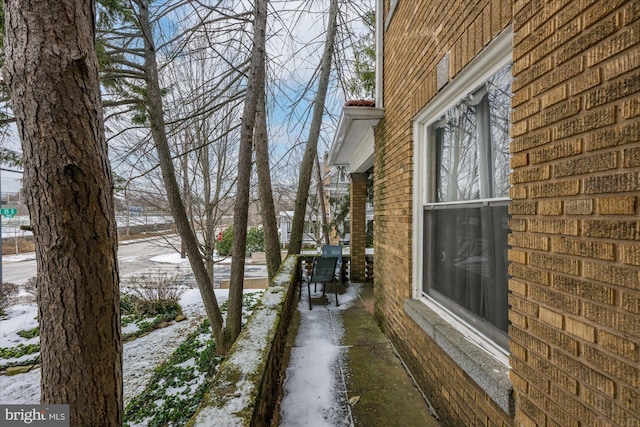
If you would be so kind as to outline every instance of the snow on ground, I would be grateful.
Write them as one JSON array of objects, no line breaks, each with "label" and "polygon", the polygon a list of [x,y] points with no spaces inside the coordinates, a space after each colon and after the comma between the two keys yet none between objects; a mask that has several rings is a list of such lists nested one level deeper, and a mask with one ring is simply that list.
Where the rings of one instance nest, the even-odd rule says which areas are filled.
[{"label": "snow on ground", "polygon": [[[344,359],[346,348],[340,345],[344,333],[341,312],[349,307],[357,297],[355,289],[350,284],[343,295],[339,296],[340,306],[336,307],[334,295],[327,292],[328,303],[324,305],[313,304],[313,309],[309,310],[305,286],[298,307],[300,322],[295,343],[292,349],[283,387],[284,396],[280,406],[281,427],[298,426],[322,427],[353,426],[347,396],[344,375]],[[320,296],[320,285],[313,298]]]},{"label": "snow on ground", "polygon": [[[123,351],[124,398],[126,404],[130,399],[143,390],[155,367],[170,356],[184,338],[199,325],[204,318],[204,310],[198,289],[190,289],[182,296],[180,303],[188,320],[178,323],[173,323],[166,328],[158,329],[147,335],[124,344]],[[10,376],[0,375],[0,404],[35,404],[39,402],[40,394],[40,369],[35,369],[29,373]],[[0,334],[3,347],[8,347],[18,339],[16,332],[37,326],[35,319],[37,312],[36,304],[15,306],[11,311],[7,319],[0,322]],[[226,300],[228,292],[216,292],[220,303]],[[37,337],[26,343],[37,342]]]},{"label": "snow on ground", "polygon": [[[185,337],[190,333],[195,330],[205,317],[204,309],[199,291],[195,289],[190,289],[180,298],[180,304],[187,319],[179,323],[173,323],[166,328],[158,329],[147,335],[124,344],[123,351],[123,378],[124,400],[125,405],[134,397],[143,391],[153,373],[153,369],[165,360],[169,358]],[[216,295],[220,304],[227,299],[228,292],[220,293],[216,291]]]},{"label": "snow on ground", "polygon": [[159,255],[151,258],[150,257],[149,261],[158,263],[169,264],[188,264],[189,262],[188,258],[182,258],[180,253],[175,252],[175,253]]},{"label": "snow on ground", "polygon": [[[34,234],[30,231],[21,230],[20,225],[30,225],[30,219],[28,215],[23,215],[10,218],[2,217],[2,238],[23,238]],[[153,215],[142,215],[138,216],[132,215],[128,217],[125,215],[116,215],[117,226],[122,227],[126,226],[128,220],[130,226],[140,225],[159,224],[173,223],[173,219],[171,216]]]},{"label": "snow on ground", "polygon": [[2,258],[2,262],[20,262],[33,260],[37,259],[34,252],[29,252],[29,253],[14,255],[3,255]]},{"label": "snow on ground", "polygon": [[20,343],[29,344],[38,342],[37,338],[26,341],[17,334],[19,331],[32,329],[38,326],[36,318],[38,314],[38,310],[36,304],[18,304],[11,307],[7,310],[7,319],[0,322],[0,340],[2,347],[11,347]]},{"label": "snow on ground", "polygon": [[[190,289],[181,297],[180,302],[187,320],[178,323],[174,322],[166,328],[158,329],[147,335],[124,344],[123,351],[123,377],[124,399],[125,405],[134,397],[143,390],[152,374],[154,368],[169,357],[187,335],[197,328],[206,315],[198,289]],[[0,375],[0,404],[35,404],[39,402],[40,394],[40,369],[35,369],[27,373],[12,376]],[[35,319],[37,312],[35,304],[14,306],[7,319],[0,321],[0,336],[3,347],[14,346],[16,341],[20,339],[16,333],[21,330],[33,328],[38,325]],[[228,289],[215,289],[217,300],[221,306],[228,298]],[[262,292],[259,290],[248,290],[244,292]],[[37,337],[26,342],[37,342]]]},{"label": "snow on ground", "polygon": [[[189,262],[188,258],[182,258],[180,253],[174,252],[175,253],[159,255],[148,259],[153,262],[167,264],[178,264],[176,265],[188,264]],[[214,255],[214,262],[219,263],[224,263],[231,264],[231,257],[219,257],[218,255]]]},{"label": "snow on ground", "polygon": [[[205,312],[198,289],[188,289],[179,301],[188,320],[178,323],[173,323],[166,328],[158,329],[147,335],[124,344],[123,353],[124,396],[125,404],[132,398],[143,390],[155,367],[168,358],[186,336],[198,326],[205,317]],[[0,404],[16,404],[39,403],[39,390],[40,376],[40,369],[35,369],[30,372],[13,376],[0,375]],[[26,341],[17,335],[18,331],[36,327],[37,306],[33,303],[16,305],[10,309],[7,318],[0,322],[0,346],[5,347],[15,346],[17,342],[27,343],[38,343],[38,337]],[[188,265],[188,260],[180,258],[180,254],[174,253],[151,258],[153,262],[169,264]],[[216,289],[215,293],[221,306],[228,298],[228,290]],[[25,256],[5,257],[4,261],[18,262],[34,256],[30,254]]]}]

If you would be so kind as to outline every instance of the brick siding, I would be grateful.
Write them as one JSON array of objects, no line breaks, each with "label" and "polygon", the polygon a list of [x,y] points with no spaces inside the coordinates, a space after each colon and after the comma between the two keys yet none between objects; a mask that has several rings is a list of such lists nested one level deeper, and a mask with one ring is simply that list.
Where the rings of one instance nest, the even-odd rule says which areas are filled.
[{"label": "brick siding", "polygon": [[[374,180],[375,207],[376,317],[446,425],[514,425],[535,426],[640,425],[640,141],[640,3],[636,1],[542,0],[434,0],[418,2],[400,0],[384,37],[384,117],[376,129]],[[412,118],[438,93],[438,63],[448,54],[448,77],[450,81],[504,28],[512,24],[513,34],[512,158],[509,258],[511,380],[517,401],[513,418],[493,402],[404,311],[404,300],[412,296]]]},{"label": "brick siding", "polygon": [[350,244],[351,256],[350,277],[352,281],[359,282],[364,282],[366,279],[366,262],[365,258],[366,246],[366,210],[367,180],[368,174],[364,173],[353,173],[351,176],[350,223],[351,221]]},{"label": "brick siding", "polygon": [[511,22],[511,2],[507,0],[458,1],[440,0],[417,2],[400,0],[390,25],[384,35],[384,82],[385,116],[376,129],[374,179],[375,231],[374,236],[375,268],[374,289],[376,297],[376,317],[393,342],[410,370],[436,410],[444,425],[512,425],[513,419],[505,412],[446,355],[405,312],[404,301],[412,296],[412,184],[413,164],[411,119],[438,93],[437,65],[445,55],[449,56],[448,79],[454,78],[474,56]]},{"label": "brick siding", "polygon": [[524,425],[640,425],[637,390],[640,385],[638,344],[640,337],[640,271],[637,255],[640,251],[639,166],[636,153],[640,152],[638,113],[640,86],[640,7],[638,2],[613,0],[600,2],[567,2],[518,1],[514,3],[514,99],[512,143],[512,220],[519,224],[510,236],[511,310],[511,351],[512,381],[516,395],[517,421]]}]

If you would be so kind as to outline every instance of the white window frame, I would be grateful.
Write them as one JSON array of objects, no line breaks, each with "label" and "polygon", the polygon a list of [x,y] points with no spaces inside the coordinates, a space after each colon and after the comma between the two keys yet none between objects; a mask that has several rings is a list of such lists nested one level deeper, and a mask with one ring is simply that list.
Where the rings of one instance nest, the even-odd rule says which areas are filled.
[{"label": "white window frame", "polygon": [[424,207],[435,199],[435,184],[432,177],[435,166],[435,157],[430,155],[429,139],[430,125],[436,120],[441,117],[471,91],[487,81],[503,67],[512,62],[512,49],[513,31],[509,26],[468,64],[465,69],[442,89],[413,120],[413,161],[412,294],[412,298],[405,300],[405,311],[446,354],[507,413],[513,416],[515,412],[513,404],[513,390],[509,376],[510,370],[508,352],[486,336],[431,298],[423,296],[422,287],[424,276]]},{"label": "white window frame", "polygon": [[413,167],[413,227],[412,264],[413,268],[412,281],[412,299],[420,300],[442,316],[449,323],[494,356],[508,367],[508,356],[507,352],[481,333],[470,326],[432,299],[422,296],[422,286],[424,275],[424,207],[435,200],[435,185],[433,178],[434,158],[429,156],[429,126],[458,103],[470,92],[488,80],[502,68],[512,62],[512,31],[510,27],[500,34],[454,79],[421,111],[413,119],[414,152]]}]

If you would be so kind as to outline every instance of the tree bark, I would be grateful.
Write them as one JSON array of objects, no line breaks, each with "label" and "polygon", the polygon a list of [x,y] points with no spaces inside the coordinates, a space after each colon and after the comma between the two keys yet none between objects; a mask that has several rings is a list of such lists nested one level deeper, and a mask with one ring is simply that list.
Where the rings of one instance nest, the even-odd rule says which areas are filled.
[{"label": "tree bark", "polygon": [[113,185],[104,133],[94,36],[94,1],[7,0],[5,4],[6,34],[6,60],[4,76],[10,90],[24,157],[24,188],[36,245],[38,296],[41,354],[41,403],[46,404],[69,404],[71,426],[114,426],[122,424],[122,348],[120,336],[119,290],[116,223],[114,218]]},{"label": "tree bark", "polygon": [[317,154],[315,160],[316,168],[316,175],[317,187],[318,199],[320,207],[321,218],[322,240],[325,245],[330,245],[329,234],[329,229],[327,213],[326,205],[325,200],[325,194],[323,176],[322,172],[320,168],[319,156]]},{"label": "tree bark", "polygon": [[272,190],[270,169],[266,115],[264,83],[262,86],[263,90],[258,99],[258,107],[256,117],[256,126],[255,149],[259,196],[261,203],[261,211],[265,241],[265,247],[268,276],[270,281],[274,277],[282,261],[281,257],[276,216]]},{"label": "tree bark", "polygon": [[303,159],[300,169],[300,179],[298,185],[294,214],[290,239],[289,254],[299,254],[302,248],[306,209],[314,163],[317,153],[317,146],[324,110],[330,75],[332,59],[335,46],[335,37],[337,25],[338,0],[330,0],[329,18],[324,51],[321,62],[321,68],[318,89],[314,102],[314,110],[311,125]]},{"label": "tree bark", "polygon": [[227,327],[229,336],[233,342],[239,334],[241,329],[242,307],[242,300],[244,273],[250,185],[253,142],[255,119],[257,109],[258,95],[264,90],[259,87],[264,84],[263,62],[265,58],[266,17],[268,0],[256,0],[253,35],[253,44],[250,71],[247,81],[246,95],[243,110],[238,165],[238,174],[236,200],[234,210],[234,239],[232,247],[232,261],[230,275],[229,301],[227,315]]},{"label": "tree bark", "polygon": [[140,0],[139,5],[139,19],[144,41],[145,61],[147,92],[147,106],[150,118],[151,130],[158,154],[160,166],[171,211],[179,234],[184,242],[187,255],[209,319],[216,342],[216,351],[220,354],[225,354],[232,344],[228,341],[225,334],[222,316],[215,295],[211,281],[200,252],[197,239],[192,229],[181,197],[166,133],[161,91],[159,85],[158,70],[155,49],[149,15],[149,0]]}]

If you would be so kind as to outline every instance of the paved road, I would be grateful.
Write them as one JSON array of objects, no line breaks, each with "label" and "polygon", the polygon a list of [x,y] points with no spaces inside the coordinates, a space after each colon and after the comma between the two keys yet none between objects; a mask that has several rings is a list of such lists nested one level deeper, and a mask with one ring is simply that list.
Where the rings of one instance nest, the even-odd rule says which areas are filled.
[{"label": "paved road", "polygon": [[[119,268],[121,279],[131,275],[146,272],[166,271],[175,272],[181,275],[190,275],[191,270],[188,263],[179,265],[153,262],[149,259],[159,255],[175,254],[179,248],[177,237],[168,242],[161,238],[125,244],[121,242],[118,251]],[[18,261],[13,257],[4,256],[2,265],[3,281],[19,284],[23,283],[36,274],[36,263],[34,257],[26,260],[22,258]],[[249,264],[245,269],[247,276],[260,277],[266,277],[266,267],[262,265],[253,265]],[[229,264],[217,264],[215,271],[216,282],[223,278],[229,278]],[[175,245],[173,249],[171,244]]]}]

